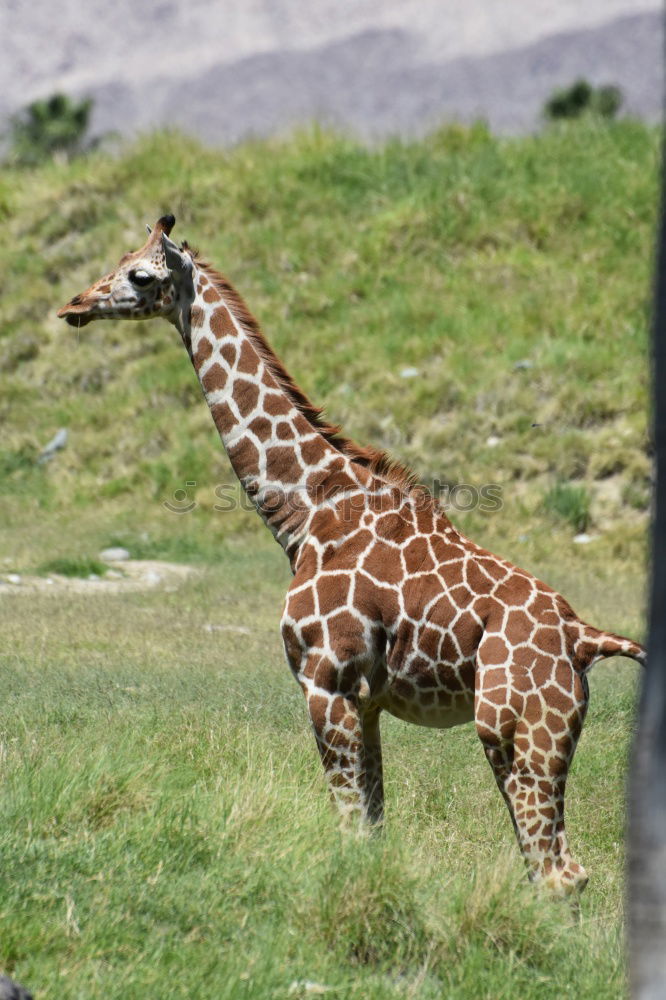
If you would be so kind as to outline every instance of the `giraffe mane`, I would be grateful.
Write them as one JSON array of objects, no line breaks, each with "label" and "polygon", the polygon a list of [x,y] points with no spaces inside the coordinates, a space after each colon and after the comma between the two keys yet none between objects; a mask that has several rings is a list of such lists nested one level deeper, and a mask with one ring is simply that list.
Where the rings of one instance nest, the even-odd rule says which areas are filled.
[{"label": "giraffe mane", "polygon": [[414,472],[382,450],[369,446],[361,446],[344,435],[339,425],[330,423],[324,417],[322,408],[315,406],[290,375],[266,339],[257,320],[250,311],[242,297],[226,278],[211,265],[201,259],[196,251],[184,244],[183,249],[188,252],[199,269],[205,273],[223,297],[224,301],[249,337],[253,345],[284,393],[315,430],[323,436],[328,443],[354,462],[368,469],[371,474],[407,493],[417,492],[422,502],[426,498],[436,502],[427,489],[419,483]]}]

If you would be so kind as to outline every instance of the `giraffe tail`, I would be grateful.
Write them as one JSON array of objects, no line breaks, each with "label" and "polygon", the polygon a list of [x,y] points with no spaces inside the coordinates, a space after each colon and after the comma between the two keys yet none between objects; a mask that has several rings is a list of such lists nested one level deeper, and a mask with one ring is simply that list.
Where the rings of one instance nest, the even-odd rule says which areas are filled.
[{"label": "giraffe tail", "polygon": [[599,630],[591,626],[579,622],[579,633],[574,640],[574,653],[577,664],[582,670],[587,671],[597,662],[604,658],[618,655],[632,658],[645,667],[647,652],[644,646],[628,638],[612,633]]}]

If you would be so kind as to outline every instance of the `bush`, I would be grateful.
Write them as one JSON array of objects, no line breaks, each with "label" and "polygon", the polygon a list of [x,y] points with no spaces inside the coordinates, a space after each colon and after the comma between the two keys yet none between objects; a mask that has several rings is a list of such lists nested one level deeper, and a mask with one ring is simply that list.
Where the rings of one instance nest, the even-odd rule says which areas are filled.
[{"label": "bush", "polygon": [[86,578],[91,575],[102,576],[106,573],[109,567],[95,558],[85,557],[57,557],[41,564],[38,569],[39,573],[45,575],[54,574],[69,577]]},{"label": "bush", "polygon": [[58,93],[46,99],[34,101],[11,119],[10,136],[13,154],[18,161],[25,164],[36,164],[60,152],[69,158],[83,151],[85,147],[84,139],[89,123],[93,102],[89,98],[78,102]]},{"label": "bush", "polygon": [[555,92],[544,105],[544,116],[551,120],[567,118],[576,118],[587,112],[609,119],[615,117],[621,106],[623,99],[622,92],[617,86],[609,85],[594,87],[584,79],[580,79],[569,87]]},{"label": "bush", "polygon": [[619,87],[612,85],[608,85],[597,88],[595,95],[595,109],[602,117],[612,118],[616,116],[623,102],[623,96]]},{"label": "bush", "polygon": [[590,520],[590,497],[585,487],[563,482],[558,482],[545,494],[544,503],[546,510],[569,522],[576,532],[584,532],[588,528]]}]

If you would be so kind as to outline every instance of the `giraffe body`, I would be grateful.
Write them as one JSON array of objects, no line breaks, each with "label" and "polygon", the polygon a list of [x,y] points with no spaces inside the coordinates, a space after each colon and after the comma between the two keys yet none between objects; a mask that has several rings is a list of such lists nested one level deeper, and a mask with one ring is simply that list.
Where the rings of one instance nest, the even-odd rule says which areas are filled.
[{"label": "giraffe body", "polygon": [[95,318],[140,318],[162,314],[177,327],[193,363],[220,436],[243,487],[290,560],[293,576],[280,625],[288,662],[305,695],[314,733],[331,790],[342,812],[376,823],[383,817],[382,763],[379,722],[382,711],[419,725],[446,728],[473,720],[509,813],[531,876],[565,892],[585,886],[587,875],[569,854],[564,825],[564,786],[588,705],[587,669],[601,657],[620,653],[644,661],[644,649],[633,641],[595,629],[579,620],[564,598],[526,572],[480,548],[457,531],[431,495],[381,453],[355,445],[325,421],[277,360],[241,299],[227,281],[183,245],[180,249],[169,239],[174,217],[163,217],[142,249],[124,257],[116,270],[73,299],[59,314],[78,327]]}]

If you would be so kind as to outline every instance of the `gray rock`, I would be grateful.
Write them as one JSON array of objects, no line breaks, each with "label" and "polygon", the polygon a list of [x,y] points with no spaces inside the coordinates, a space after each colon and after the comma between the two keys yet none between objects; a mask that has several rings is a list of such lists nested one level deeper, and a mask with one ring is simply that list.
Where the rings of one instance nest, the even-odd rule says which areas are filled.
[{"label": "gray rock", "polygon": [[239,625],[206,623],[203,627],[204,631],[209,632],[227,632],[245,635],[251,635],[252,633],[250,628]]},{"label": "gray rock", "polygon": [[103,550],[99,553],[99,558],[105,562],[118,562],[130,559],[130,554],[128,550],[122,547],[110,547]]},{"label": "gray rock", "polygon": [[4,975],[0,975],[0,1000],[33,1000],[32,994],[22,986]]},{"label": "gray rock", "polygon": [[38,464],[42,464],[51,460],[59,450],[65,449],[68,439],[68,432],[65,428],[61,428],[47,444],[40,454],[37,460]]}]

